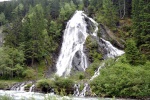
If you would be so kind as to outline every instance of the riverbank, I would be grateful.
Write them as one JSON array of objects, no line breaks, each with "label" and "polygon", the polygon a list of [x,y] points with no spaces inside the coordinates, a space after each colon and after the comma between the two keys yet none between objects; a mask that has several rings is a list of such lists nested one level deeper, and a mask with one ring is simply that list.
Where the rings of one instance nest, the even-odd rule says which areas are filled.
[{"label": "riverbank", "polygon": [[21,80],[0,80],[0,90],[10,90],[10,89],[13,85],[13,84],[23,81]]},{"label": "riverbank", "polygon": [[[59,96],[52,93],[45,94],[41,93],[32,92],[16,91],[8,91],[0,90],[0,99],[5,100],[135,100],[137,99],[132,99],[126,98],[128,99],[118,98],[113,97],[115,98],[108,98],[92,97],[81,97],[65,96]],[[4,98],[6,99],[3,99]]]}]

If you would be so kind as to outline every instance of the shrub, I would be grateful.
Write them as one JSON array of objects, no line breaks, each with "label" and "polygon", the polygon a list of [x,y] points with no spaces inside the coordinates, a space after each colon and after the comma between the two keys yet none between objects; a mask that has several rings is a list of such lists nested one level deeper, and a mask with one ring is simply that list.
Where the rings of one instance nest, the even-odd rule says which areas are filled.
[{"label": "shrub", "polygon": [[98,45],[97,41],[93,38],[91,37],[93,36],[88,36],[85,43],[86,47],[88,50],[88,57],[91,62],[100,61],[102,58],[102,56],[99,50],[98,49]]},{"label": "shrub", "polygon": [[105,67],[101,70],[101,74],[90,83],[91,85],[92,91],[96,93],[97,95],[102,96],[109,96],[114,97],[112,96],[123,97],[140,97],[138,98],[148,97],[150,93],[150,68],[146,68],[149,66],[150,66],[150,63],[145,64],[147,65],[139,66],[131,66],[131,65],[127,63],[123,63],[124,59],[123,61],[122,58],[118,60],[119,61],[114,63],[116,64]]},{"label": "shrub", "polygon": [[[57,77],[54,82],[55,87],[55,91],[56,89],[60,95],[61,92],[61,95],[64,94],[64,95],[73,94],[73,88],[74,84],[75,84],[73,80],[68,78],[63,78]],[[62,92],[63,92],[64,93],[62,93]]]},{"label": "shrub", "polygon": [[5,89],[6,87],[5,83],[0,82],[0,89]]},{"label": "shrub", "polygon": [[35,80],[36,78],[36,74],[35,70],[34,70],[30,68],[31,69],[26,69],[23,73],[24,78],[28,80]]},{"label": "shrub", "polygon": [[69,78],[76,80],[81,80],[86,78],[85,74],[83,73],[85,72],[80,72],[76,73],[70,76]]},{"label": "shrub", "polygon": [[41,89],[39,90],[45,93],[50,92],[51,88],[54,87],[53,83],[54,82],[48,79],[41,79],[43,80],[39,80],[36,84],[36,87],[39,89]]},{"label": "shrub", "polygon": [[85,75],[87,78],[91,78],[94,74],[96,70],[97,70],[100,65],[100,63],[98,62],[94,62],[91,64],[90,65],[86,70]]}]

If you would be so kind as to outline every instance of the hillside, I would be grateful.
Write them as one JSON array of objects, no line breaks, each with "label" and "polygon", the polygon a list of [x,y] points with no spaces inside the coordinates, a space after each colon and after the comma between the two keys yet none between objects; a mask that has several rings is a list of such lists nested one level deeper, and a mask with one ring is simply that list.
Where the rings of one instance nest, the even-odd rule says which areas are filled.
[{"label": "hillside", "polygon": [[[27,91],[33,84],[36,84],[35,92],[50,92],[50,87],[55,89],[56,94],[65,95],[73,94],[73,85],[80,83],[83,90],[83,84],[88,83],[91,87],[92,93],[86,93],[86,96],[91,96],[94,94],[99,97],[114,97],[112,96],[128,98],[148,98],[150,93],[150,52],[150,22],[149,24],[150,16],[150,2],[147,0],[94,0],[16,0],[0,2],[0,75],[0,89],[10,89],[13,82],[33,81],[32,85],[27,83]],[[91,82],[90,80],[97,70],[98,75]],[[13,81],[5,85],[2,82]],[[56,80],[51,80],[52,77]],[[104,64],[104,67],[100,66]],[[69,77],[66,79],[63,77]]]}]

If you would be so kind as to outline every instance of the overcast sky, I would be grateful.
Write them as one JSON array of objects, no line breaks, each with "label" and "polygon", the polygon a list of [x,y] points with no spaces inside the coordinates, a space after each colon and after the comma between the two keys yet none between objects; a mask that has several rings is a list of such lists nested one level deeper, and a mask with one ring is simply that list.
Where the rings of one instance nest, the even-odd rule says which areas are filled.
[{"label": "overcast sky", "polygon": [[0,2],[5,1],[11,1],[9,0],[0,0]]}]

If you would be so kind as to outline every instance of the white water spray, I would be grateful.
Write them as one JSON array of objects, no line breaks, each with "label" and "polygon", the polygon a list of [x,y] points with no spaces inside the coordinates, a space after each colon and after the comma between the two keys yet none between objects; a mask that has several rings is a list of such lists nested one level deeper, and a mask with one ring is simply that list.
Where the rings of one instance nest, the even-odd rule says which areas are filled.
[{"label": "white water spray", "polygon": [[34,84],[30,87],[29,92],[32,92],[34,87],[36,86]]},{"label": "white water spray", "polygon": [[[79,55],[81,58],[80,65],[77,66],[80,66],[80,69],[83,69],[84,72],[88,66],[87,61],[86,55],[84,54],[83,50],[83,46],[87,37],[90,33],[86,33],[88,32],[87,26],[87,22],[85,21],[85,17],[86,18],[91,21],[91,22],[94,26],[94,32],[90,35],[97,37],[98,25],[92,18],[86,17],[88,16],[84,14],[83,11],[76,11],[76,12],[72,18],[68,21],[67,26],[64,33],[62,46],[59,58],[58,59],[56,66],[57,70],[56,74],[60,76],[65,76],[69,75],[72,68],[72,64],[73,58],[77,52],[80,52]],[[101,42],[99,44],[101,48],[102,46],[105,52],[104,54],[104,58],[114,58],[123,54],[124,54],[124,51],[118,49],[113,46],[110,42],[105,40],[101,38]]]},{"label": "white water spray", "polygon": [[[76,11],[76,12],[69,22],[68,21],[67,26],[64,33],[62,46],[59,58],[58,59],[56,66],[57,70],[56,74],[60,76],[64,75],[65,76],[69,75],[72,67],[73,56],[74,58],[75,53],[80,52],[81,59],[80,66],[83,70],[84,72],[87,67],[88,67],[87,60],[86,56],[83,51],[83,44],[84,44],[86,39],[89,34],[87,32],[87,22],[86,24],[85,18],[86,18],[90,19],[93,23],[97,23],[95,21],[86,16],[83,12],[84,11]],[[96,29],[94,33],[92,34],[96,35],[97,33],[96,31],[99,29]]]},{"label": "white water spray", "polygon": [[101,47],[104,47],[102,48],[106,51],[105,54],[105,58],[114,58],[122,55],[123,53],[124,55],[124,51],[120,50],[113,46],[110,42],[105,40],[102,38],[101,39],[102,42]]}]

